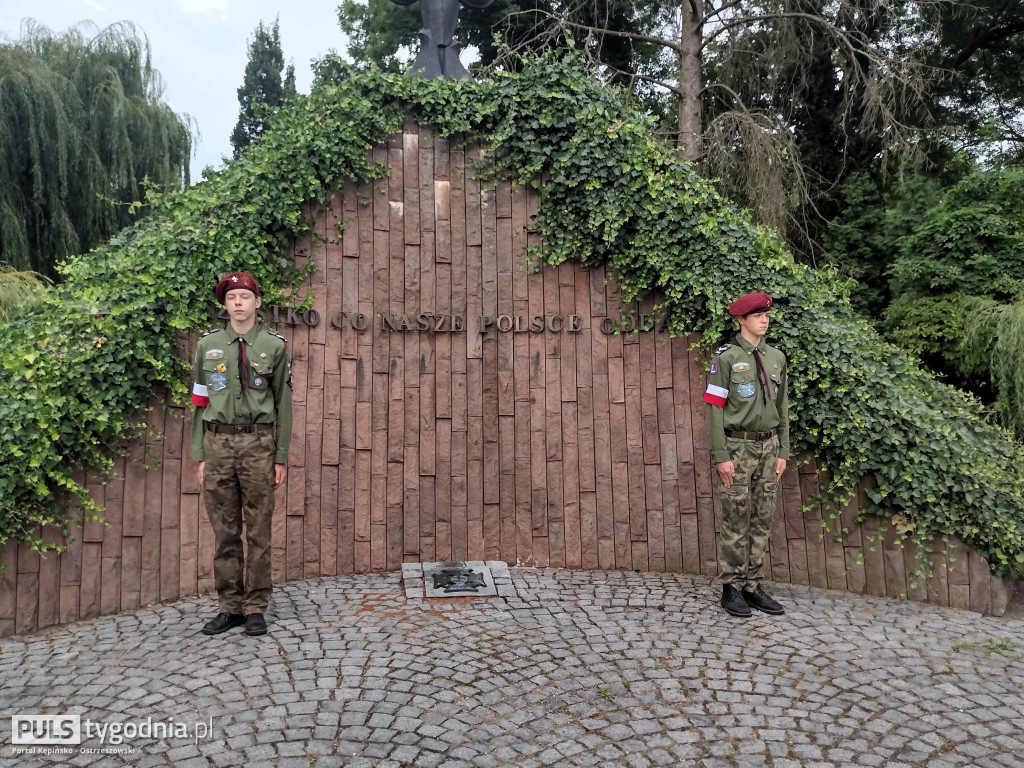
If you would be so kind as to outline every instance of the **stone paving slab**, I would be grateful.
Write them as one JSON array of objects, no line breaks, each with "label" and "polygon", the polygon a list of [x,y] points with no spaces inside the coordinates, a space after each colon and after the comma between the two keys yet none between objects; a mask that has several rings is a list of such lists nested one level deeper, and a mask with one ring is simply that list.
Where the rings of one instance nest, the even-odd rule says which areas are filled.
[{"label": "stone paving slab", "polygon": [[[728,618],[717,604],[718,586],[686,575],[512,569],[504,596],[433,599],[406,596],[401,573],[329,578],[280,585],[271,602],[269,636],[249,639],[239,629],[210,639],[198,631],[217,606],[210,595],[0,641],[0,766],[246,766],[250,768],[466,768],[572,766],[611,768],[754,766],[818,768],[853,766],[1021,766],[1024,758],[1024,621],[790,585],[772,585],[788,610],[784,617]],[[11,739],[11,715],[78,715],[93,735],[65,755],[15,754]],[[112,741],[112,725],[126,733],[147,723],[191,729]]]}]

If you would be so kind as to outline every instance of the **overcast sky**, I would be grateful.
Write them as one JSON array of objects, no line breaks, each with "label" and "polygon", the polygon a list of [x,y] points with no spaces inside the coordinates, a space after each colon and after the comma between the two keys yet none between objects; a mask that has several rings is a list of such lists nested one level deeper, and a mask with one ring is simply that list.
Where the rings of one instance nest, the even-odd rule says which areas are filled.
[{"label": "overcast sky", "polygon": [[344,54],[345,42],[337,21],[335,0],[121,0],[0,0],[0,35],[10,40],[19,38],[22,19],[31,18],[58,32],[84,21],[91,21],[101,28],[115,22],[129,20],[139,25],[150,41],[153,64],[164,80],[166,102],[177,112],[192,116],[200,131],[191,165],[193,181],[199,180],[203,166],[219,167],[223,156],[231,157],[230,135],[238,116],[237,88],[241,85],[247,60],[247,44],[260,20],[269,25],[278,17],[284,58],[295,65],[298,91],[308,92],[312,77],[309,62],[333,48]]}]

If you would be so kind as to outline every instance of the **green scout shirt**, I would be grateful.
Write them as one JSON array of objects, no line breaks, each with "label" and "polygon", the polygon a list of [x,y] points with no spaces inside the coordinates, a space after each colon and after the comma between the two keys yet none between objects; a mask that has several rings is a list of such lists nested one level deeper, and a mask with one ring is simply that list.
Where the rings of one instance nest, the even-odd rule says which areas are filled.
[{"label": "green scout shirt", "polygon": [[726,442],[725,430],[760,432],[777,429],[780,447],[779,458],[788,459],[790,454],[787,367],[785,355],[779,350],[770,346],[762,339],[757,348],[771,386],[765,401],[761,398],[763,384],[759,384],[759,373],[753,353],[754,346],[738,335],[732,343],[724,345],[715,351],[712,361],[708,387],[703,399],[707,402],[707,435],[715,463],[731,461]]},{"label": "green scout shirt", "polygon": [[[205,461],[203,438],[208,423],[239,425],[276,422],[276,449],[274,463],[287,464],[292,425],[292,400],[289,359],[285,338],[255,326],[241,337],[228,326],[204,335],[197,344],[193,393],[194,413],[191,434],[191,455],[195,461]],[[239,338],[244,339],[246,357],[250,368],[247,375],[247,390],[243,392],[238,372],[239,352]]]}]

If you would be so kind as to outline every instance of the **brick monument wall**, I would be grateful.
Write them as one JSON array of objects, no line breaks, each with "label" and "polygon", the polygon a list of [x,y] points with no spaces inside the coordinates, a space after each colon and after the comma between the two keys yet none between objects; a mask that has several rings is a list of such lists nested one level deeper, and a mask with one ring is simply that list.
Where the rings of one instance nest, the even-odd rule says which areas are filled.
[{"label": "brick monument wall", "polygon": [[[427,128],[411,125],[372,154],[393,167],[390,179],[340,189],[317,222],[317,237],[296,248],[296,260],[315,266],[306,284],[314,297],[311,311],[266,307],[268,320],[289,340],[294,363],[294,428],[288,482],[279,492],[272,536],[276,581],[349,573],[398,570],[404,561],[503,560],[513,565],[687,572],[712,578],[716,572],[716,491],[704,427],[705,368],[690,349],[693,338],[669,338],[649,301],[623,308],[615,281],[605,270],[571,264],[526,271],[527,245],[536,242],[526,228],[539,203],[535,190],[477,181],[472,170],[481,150],[434,137]],[[158,432],[117,462],[118,478],[105,485],[89,480],[90,491],[105,508],[106,522],[85,522],[71,531],[75,542],[64,554],[41,556],[16,545],[6,547],[8,585],[0,584],[0,636],[212,591],[212,539],[188,450],[190,407],[157,405],[147,416]],[[824,536],[821,507],[810,502],[819,482],[813,461],[790,466],[783,479],[767,563],[772,580],[923,600],[992,613],[1005,611],[1009,585],[954,541],[937,543],[932,577],[913,585],[907,579],[917,562],[871,519],[857,526],[853,504]]]}]

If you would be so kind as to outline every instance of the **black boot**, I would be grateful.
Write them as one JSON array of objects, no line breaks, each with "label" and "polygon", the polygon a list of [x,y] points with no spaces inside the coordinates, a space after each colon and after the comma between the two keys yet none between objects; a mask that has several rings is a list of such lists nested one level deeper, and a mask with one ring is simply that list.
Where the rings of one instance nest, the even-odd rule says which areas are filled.
[{"label": "black boot", "polygon": [[251,636],[258,636],[267,634],[267,625],[263,614],[259,613],[245,614],[244,620],[245,628],[245,634]]},{"label": "black boot", "polygon": [[245,623],[245,617],[241,614],[233,614],[225,612],[220,612],[217,616],[206,623],[201,631],[207,635],[215,635],[220,634],[234,627],[239,626]]},{"label": "black boot", "polygon": [[741,594],[744,601],[750,606],[771,615],[781,615],[785,613],[783,606],[764,590],[763,586],[759,583],[754,591],[743,590]]},{"label": "black boot", "polygon": [[750,617],[752,613],[750,608],[741,593],[730,584],[724,584],[721,602],[722,607],[731,615],[741,617]]}]

